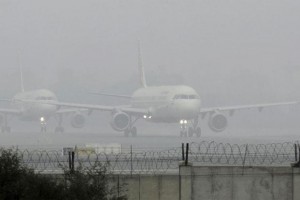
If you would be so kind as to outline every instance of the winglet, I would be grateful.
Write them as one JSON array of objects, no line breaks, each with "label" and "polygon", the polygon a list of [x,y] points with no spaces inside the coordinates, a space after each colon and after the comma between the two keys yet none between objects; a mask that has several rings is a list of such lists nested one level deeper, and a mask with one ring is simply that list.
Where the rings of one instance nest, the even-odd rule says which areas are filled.
[{"label": "winglet", "polygon": [[144,69],[142,61],[142,58],[140,45],[140,41],[138,41],[138,63],[139,71],[140,79],[140,83],[145,89],[147,86],[145,75]]}]

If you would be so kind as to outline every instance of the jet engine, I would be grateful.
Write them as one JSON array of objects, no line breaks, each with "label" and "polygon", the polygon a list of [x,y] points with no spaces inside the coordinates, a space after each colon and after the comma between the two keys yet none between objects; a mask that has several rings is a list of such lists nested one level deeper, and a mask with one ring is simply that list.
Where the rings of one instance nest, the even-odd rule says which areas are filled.
[{"label": "jet engine", "polygon": [[84,115],[80,113],[77,113],[73,115],[71,120],[71,124],[73,128],[83,128],[85,124],[85,117]]},{"label": "jet engine", "polygon": [[118,113],[114,113],[112,117],[111,124],[112,128],[117,131],[123,131],[127,129],[129,127],[130,123],[130,119],[129,115],[123,112],[116,112]]},{"label": "jet engine", "polygon": [[215,113],[210,116],[208,124],[211,130],[213,130],[215,132],[220,132],[224,131],[228,124],[228,122],[227,117],[223,114],[219,113]]}]

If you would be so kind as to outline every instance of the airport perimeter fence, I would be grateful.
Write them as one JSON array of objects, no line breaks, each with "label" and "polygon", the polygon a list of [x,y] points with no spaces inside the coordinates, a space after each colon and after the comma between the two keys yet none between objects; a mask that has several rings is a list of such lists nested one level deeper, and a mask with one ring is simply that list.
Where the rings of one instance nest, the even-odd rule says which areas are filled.
[{"label": "airport perimeter fence", "polygon": [[[269,144],[246,144],[242,145],[234,144],[228,144],[204,141],[200,143],[190,143],[188,148],[184,147],[176,147],[165,150],[158,151],[152,150],[143,151],[139,149],[129,148],[122,149],[118,152],[112,151],[111,153],[103,152],[96,148],[75,148],[62,151],[58,150],[25,150],[17,149],[18,152],[22,159],[24,164],[38,172],[45,173],[61,173],[63,168],[69,168],[72,163],[75,168],[79,165],[90,167],[96,162],[100,162],[108,165],[108,170],[117,174],[153,174],[178,173],[179,163],[184,160],[191,163],[195,166],[199,165],[214,166],[226,165],[235,166],[289,166],[299,160],[299,146],[298,142],[275,143]],[[74,159],[68,151],[73,152]]]}]

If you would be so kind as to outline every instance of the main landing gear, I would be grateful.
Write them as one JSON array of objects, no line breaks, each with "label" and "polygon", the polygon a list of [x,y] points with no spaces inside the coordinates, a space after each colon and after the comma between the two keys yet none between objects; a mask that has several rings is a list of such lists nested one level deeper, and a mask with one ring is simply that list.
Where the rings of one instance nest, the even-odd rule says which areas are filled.
[{"label": "main landing gear", "polygon": [[200,137],[201,135],[201,128],[199,127],[193,128],[195,127],[189,127],[188,131],[188,135],[189,137],[193,137],[195,134],[196,137]]},{"label": "main landing gear", "polygon": [[127,137],[131,134],[132,137],[137,137],[137,129],[134,125],[133,127],[134,123],[140,118],[137,118],[133,120],[132,119],[131,115],[130,117],[129,124],[128,128],[124,131],[124,136]]},{"label": "main landing gear", "polygon": [[180,137],[193,137],[195,135],[196,137],[200,137],[201,135],[201,129],[202,128],[198,127],[198,118],[197,118],[195,119],[194,120],[192,126],[188,126],[188,121],[186,120],[181,120],[180,122],[181,126]]},{"label": "main landing gear", "polygon": [[131,133],[132,137],[136,137],[137,135],[137,128],[136,127],[132,127],[127,129],[124,131],[124,136],[127,137],[128,137]]},{"label": "main landing gear", "polygon": [[11,127],[8,126],[8,122],[7,115],[4,115],[3,119],[2,123],[3,121],[3,126],[1,128],[1,132],[4,133],[10,133],[11,131]]},{"label": "main landing gear", "polygon": [[63,133],[64,131],[64,127],[62,125],[63,120],[63,116],[61,115],[59,115],[58,121],[58,125],[55,129],[55,133]]},{"label": "main landing gear", "polygon": [[10,133],[11,131],[11,127],[7,126],[3,126],[2,128],[1,126],[1,132],[4,133]]}]

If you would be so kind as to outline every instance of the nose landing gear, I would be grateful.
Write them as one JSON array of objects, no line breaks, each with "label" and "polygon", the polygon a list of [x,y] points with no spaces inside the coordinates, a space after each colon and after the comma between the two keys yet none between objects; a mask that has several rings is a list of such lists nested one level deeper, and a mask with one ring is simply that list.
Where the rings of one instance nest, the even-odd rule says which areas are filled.
[{"label": "nose landing gear", "polygon": [[186,120],[180,120],[181,128],[180,133],[180,137],[187,137],[188,133],[188,127],[187,129],[188,125],[188,121]]},{"label": "nose landing gear", "polygon": [[47,132],[47,123],[45,118],[43,117],[40,118],[41,132],[44,133],[42,132]]},{"label": "nose landing gear", "polygon": [[202,128],[198,127],[198,118],[196,118],[193,123],[192,126],[188,127],[188,121],[186,120],[180,120],[181,127],[180,136],[181,137],[193,137],[195,135],[196,137],[200,137],[201,135],[201,129]]},{"label": "nose landing gear", "polygon": [[3,122],[3,126],[1,128],[1,132],[4,133],[10,133],[11,132],[11,128],[12,127],[8,126],[8,121],[7,117],[8,119],[7,115],[4,115],[3,121],[1,122]]}]

